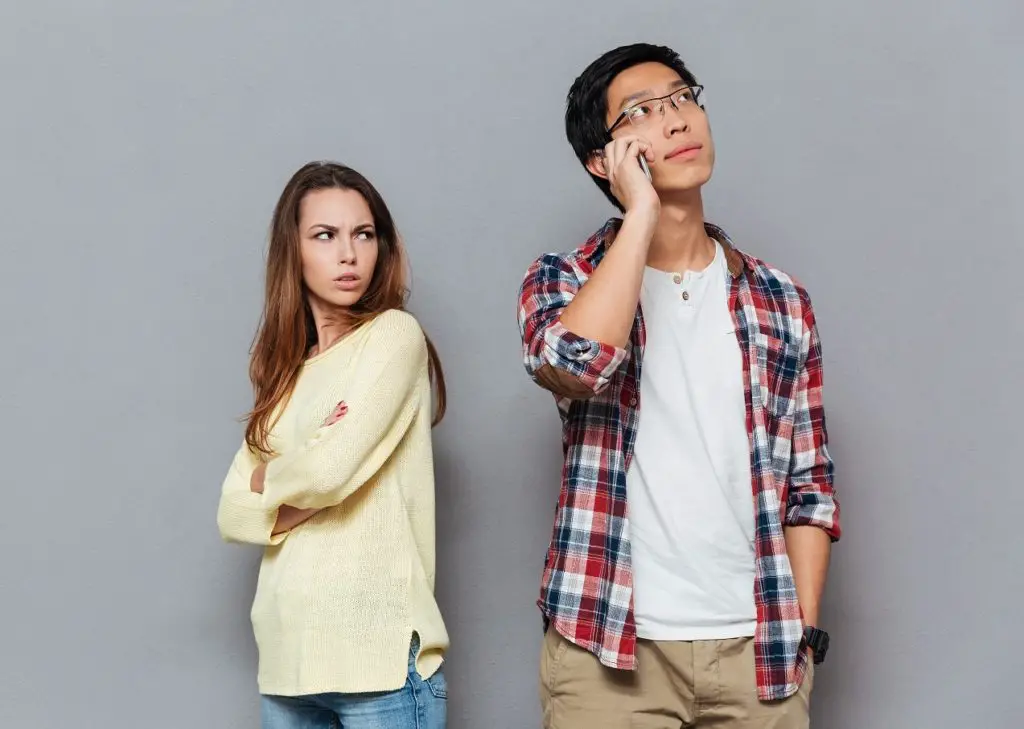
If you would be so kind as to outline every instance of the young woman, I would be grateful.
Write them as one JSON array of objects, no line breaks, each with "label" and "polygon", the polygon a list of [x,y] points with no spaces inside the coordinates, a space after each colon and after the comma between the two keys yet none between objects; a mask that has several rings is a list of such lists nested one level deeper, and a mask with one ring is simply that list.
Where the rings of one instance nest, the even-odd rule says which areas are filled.
[{"label": "young woman", "polygon": [[444,729],[447,685],[441,667],[449,639],[433,594],[435,572],[434,493],[431,428],[444,415],[444,379],[437,354],[413,317],[404,310],[407,293],[404,254],[392,217],[377,190],[358,171],[333,163],[310,163],[297,171],[283,191],[274,213],[267,266],[264,312],[249,366],[256,396],[243,443],[223,483],[217,525],[226,540],[265,546],[251,617],[259,652],[259,685],[264,729],[406,729]]}]

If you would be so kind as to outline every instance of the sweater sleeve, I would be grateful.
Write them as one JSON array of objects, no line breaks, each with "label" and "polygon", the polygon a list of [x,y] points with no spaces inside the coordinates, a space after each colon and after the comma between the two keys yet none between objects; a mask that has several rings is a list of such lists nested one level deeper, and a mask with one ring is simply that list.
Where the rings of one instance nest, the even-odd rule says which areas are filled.
[{"label": "sweater sleeve", "polygon": [[267,545],[279,544],[287,536],[287,532],[275,535],[271,534],[277,518],[278,507],[266,504],[261,494],[250,491],[250,478],[259,461],[244,442],[235,456],[224,481],[218,509],[217,520],[221,536],[227,542]]},{"label": "sweater sleeve", "polygon": [[270,461],[265,474],[263,508],[274,509],[284,504],[300,508],[326,508],[339,504],[373,477],[393,453],[414,421],[422,403],[421,389],[427,373],[427,351],[424,335],[415,319],[405,312],[392,311],[381,315],[371,324],[372,328],[352,374],[345,398],[348,409],[346,415],[332,425],[322,427],[304,446]]}]

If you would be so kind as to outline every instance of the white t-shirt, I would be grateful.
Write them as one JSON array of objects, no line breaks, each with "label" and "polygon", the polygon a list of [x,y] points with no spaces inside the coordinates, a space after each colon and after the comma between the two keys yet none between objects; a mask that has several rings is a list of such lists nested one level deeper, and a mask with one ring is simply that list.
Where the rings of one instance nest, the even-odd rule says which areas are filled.
[{"label": "white t-shirt", "polygon": [[626,475],[634,583],[634,605],[638,636],[650,640],[706,640],[753,636],[756,623],[754,596],[754,509],[742,374],[742,357],[728,305],[727,265],[723,249],[717,243],[715,258],[705,271],[667,272],[646,268],[640,299],[647,333],[640,377],[640,413],[633,460]]}]

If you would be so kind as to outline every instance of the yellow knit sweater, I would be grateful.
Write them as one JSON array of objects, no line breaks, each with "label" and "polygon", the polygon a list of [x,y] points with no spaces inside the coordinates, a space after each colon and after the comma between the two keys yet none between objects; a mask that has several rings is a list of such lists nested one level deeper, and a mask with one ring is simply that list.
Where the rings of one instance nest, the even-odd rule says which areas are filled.
[{"label": "yellow knit sweater", "polygon": [[[395,690],[404,685],[412,632],[420,634],[419,673],[426,679],[440,667],[449,639],[433,593],[435,573],[435,509],[431,430],[431,399],[425,338],[413,316],[393,309],[304,364],[292,395],[273,426],[269,442],[277,456],[268,463],[263,494],[250,491],[249,480],[259,460],[244,443],[235,457],[223,485],[218,514],[219,530],[226,541],[265,545],[251,618],[259,651],[259,692],[290,696],[330,692],[350,693]],[[287,533],[270,536],[281,504],[323,510]]]}]

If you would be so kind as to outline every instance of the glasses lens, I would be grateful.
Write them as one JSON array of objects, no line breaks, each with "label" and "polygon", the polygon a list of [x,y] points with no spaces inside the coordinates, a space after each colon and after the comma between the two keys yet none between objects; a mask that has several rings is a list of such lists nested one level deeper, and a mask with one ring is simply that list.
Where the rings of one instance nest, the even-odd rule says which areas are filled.
[{"label": "glasses lens", "polygon": [[687,87],[679,90],[673,97],[673,99],[677,105],[693,103],[696,101],[696,88]]},{"label": "glasses lens", "polygon": [[633,126],[640,127],[644,126],[657,116],[664,112],[664,104],[662,100],[644,101],[630,108],[626,112],[627,118]]}]

